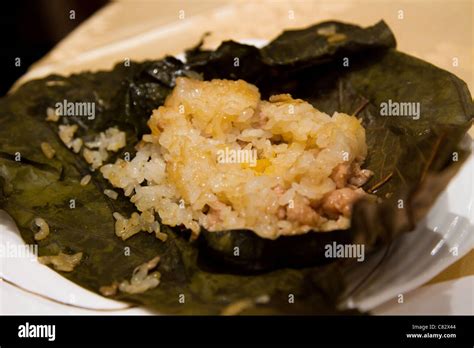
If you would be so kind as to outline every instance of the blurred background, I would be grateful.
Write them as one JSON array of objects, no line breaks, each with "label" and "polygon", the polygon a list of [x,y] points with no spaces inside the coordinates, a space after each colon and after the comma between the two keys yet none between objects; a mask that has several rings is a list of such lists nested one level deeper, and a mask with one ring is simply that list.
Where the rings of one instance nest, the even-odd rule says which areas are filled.
[{"label": "blurred background", "polygon": [[[0,52],[0,60],[2,68],[2,77],[0,81],[0,95],[4,95],[18,78],[24,74],[29,66],[50,51],[56,44],[76,27],[108,2],[107,0],[16,0],[8,3],[0,13],[0,27],[3,37],[2,42],[3,46]],[[20,58],[20,66],[15,66],[16,58]],[[71,19],[71,9],[74,13]]]},{"label": "blurred background", "polygon": [[[136,60],[155,59],[168,54],[175,55],[196,44],[206,32],[212,33],[205,39],[205,48],[215,47],[223,40],[243,40],[248,39],[271,40],[285,29],[305,27],[320,21],[335,19],[365,26],[372,25],[382,19],[389,25],[396,37],[399,50],[428,61],[461,77],[472,90],[474,86],[473,0],[113,0],[17,0],[8,2],[8,6],[0,12],[0,23],[3,35],[3,47],[0,54],[3,71],[0,87],[0,94],[5,94],[16,80],[16,86],[30,79],[43,77],[53,73],[66,75],[86,70],[110,69],[117,62],[127,59]],[[15,57],[21,57],[21,66],[15,67]],[[75,11],[74,19],[69,18],[71,9]]]}]

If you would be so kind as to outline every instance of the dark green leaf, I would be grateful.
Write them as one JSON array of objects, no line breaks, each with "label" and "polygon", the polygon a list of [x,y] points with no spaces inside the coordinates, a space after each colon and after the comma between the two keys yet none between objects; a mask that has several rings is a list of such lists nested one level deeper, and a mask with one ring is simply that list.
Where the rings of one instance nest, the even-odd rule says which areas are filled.
[{"label": "dark green leaf", "polygon": [[[331,241],[365,243],[370,249],[386,243],[415,226],[463,161],[453,163],[449,160],[472,121],[473,111],[472,99],[464,83],[453,75],[422,61],[395,51],[395,39],[383,21],[366,29],[337,22],[325,22],[303,30],[286,32],[262,49],[227,41],[215,51],[202,51],[199,46],[187,52],[188,65],[171,58],[141,63],[132,63],[130,67],[118,65],[110,72],[84,73],[68,77],[54,76],[26,83],[12,94],[0,100],[0,204],[15,220],[26,242],[33,243],[33,219],[40,215],[51,227],[51,236],[39,242],[41,255],[83,251],[85,256],[73,272],[63,274],[77,284],[96,292],[101,286],[130,278],[134,268],[157,255],[162,255],[158,269],[162,274],[161,284],[156,288],[137,295],[118,294],[115,298],[137,303],[160,312],[186,314],[216,314],[235,301],[269,295],[271,302],[247,309],[246,314],[337,314],[336,306],[345,287],[341,274],[345,264],[338,262],[324,265],[324,245]],[[375,172],[375,177],[367,184],[381,200],[379,204],[363,200],[355,205],[351,230],[284,238],[274,241],[264,240],[249,231],[204,232],[197,242],[188,242],[186,232],[161,226],[170,238],[164,243],[143,232],[124,242],[115,236],[113,212],[129,215],[135,208],[122,194],[114,201],[102,194],[108,184],[99,174],[93,173],[92,183],[84,187],[78,181],[90,171],[87,163],[64,146],[57,136],[57,125],[45,121],[46,109],[63,100],[96,102],[96,118],[93,122],[80,117],[62,117],[60,122],[80,125],[79,137],[91,137],[111,126],[118,126],[127,133],[127,151],[131,152],[141,135],[147,131],[146,123],[152,111],[163,103],[177,76],[196,76],[196,72],[207,78],[244,79],[258,85],[264,97],[280,93],[290,93],[295,97],[304,98],[325,112],[357,112],[366,127],[369,152],[366,166]],[[379,105],[388,100],[420,102],[422,112],[419,121],[401,117],[380,117]],[[39,144],[48,141],[57,152],[51,161],[42,154]],[[240,246],[241,256],[237,259],[231,254],[235,246]],[[404,209],[397,209],[398,198],[407,202]],[[69,209],[69,199],[76,199],[76,209]],[[288,294],[295,295],[295,304],[288,302]],[[14,161],[16,152],[21,153],[21,162]],[[342,65],[342,58],[349,58],[349,66]],[[180,295],[185,295],[185,305],[178,301]],[[124,251],[130,247],[130,256]]]}]

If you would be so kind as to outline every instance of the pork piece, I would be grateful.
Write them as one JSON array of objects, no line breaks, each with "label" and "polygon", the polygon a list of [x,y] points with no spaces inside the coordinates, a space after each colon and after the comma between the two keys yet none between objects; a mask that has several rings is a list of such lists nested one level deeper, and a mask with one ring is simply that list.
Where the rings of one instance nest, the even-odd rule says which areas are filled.
[{"label": "pork piece", "polygon": [[303,225],[316,225],[320,218],[320,215],[312,208],[311,208],[309,199],[305,197],[300,195],[296,195],[292,205],[288,205],[286,209],[286,217],[288,221],[298,222]]},{"label": "pork piece", "polygon": [[351,167],[349,164],[345,163],[341,163],[334,168],[330,177],[335,183],[337,189],[343,188],[346,186],[348,179],[351,174]]},{"label": "pork piece", "polygon": [[358,166],[355,166],[353,172],[353,176],[349,179],[349,183],[352,185],[359,187],[363,185],[372,177],[373,173],[373,172],[367,169],[360,169],[360,165],[356,165]]},{"label": "pork piece", "polygon": [[373,172],[369,170],[360,168],[360,163],[355,162],[351,165],[347,163],[342,163],[338,165],[334,168],[330,178],[335,182],[337,190],[345,187],[349,184],[354,186],[359,187],[365,184],[370,178],[373,174]]},{"label": "pork piece", "polygon": [[221,216],[222,212],[227,206],[221,202],[217,201],[216,201],[209,204],[209,210],[206,215],[206,217],[203,223],[203,224],[205,228],[210,230],[214,229],[216,225],[222,222]]},{"label": "pork piece", "polygon": [[365,193],[361,188],[356,189],[348,188],[340,188],[342,189],[337,189],[327,194],[323,199],[323,203],[321,207],[323,213],[331,218],[335,219],[339,216],[342,215],[346,217],[350,217],[351,215],[352,207],[355,201],[356,201],[365,195]]}]

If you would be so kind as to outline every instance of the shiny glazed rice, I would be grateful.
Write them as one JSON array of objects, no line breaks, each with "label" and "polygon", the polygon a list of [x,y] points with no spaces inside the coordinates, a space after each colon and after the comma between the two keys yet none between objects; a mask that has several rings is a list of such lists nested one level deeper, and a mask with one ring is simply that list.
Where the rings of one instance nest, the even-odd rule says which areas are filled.
[{"label": "shiny glazed rice", "polygon": [[115,163],[102,166],[100,170],[113,186],[123,189],[140,212],[130,219],[115,213],[116,233],[125,239],[142,230],[161,234],[155,215],[159,216],[161,223],[171,226],[182,225],[191,230],[195,238],[203,228],[212,231],[247,228],[264,238],[273,239],[283,235],[303,234],[311,230],[320,232],[349,227],[353,202],[367,194],[360,187],[369,179],[371,172],[360,168],[367,154],[364,128],[356,117],[337,112],[330,116],[318,110],[308,103],[285,94],[272,96],[268,101],[261,100],[258,88],[242,80],[236,81],[222,80],[202,81],[185,78],[178,78],[174,89],[163,105],[154,111],[148,123],[150,131],[137,146],[136,156],[130,161],[119,159]]}]

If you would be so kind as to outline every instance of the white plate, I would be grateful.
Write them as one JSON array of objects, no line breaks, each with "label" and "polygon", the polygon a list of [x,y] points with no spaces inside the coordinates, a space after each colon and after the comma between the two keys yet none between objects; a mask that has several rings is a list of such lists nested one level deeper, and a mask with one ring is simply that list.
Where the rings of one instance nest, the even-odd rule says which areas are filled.
[{"label": "white plate", "polygon": [[[353,292],[347,302],[348,307],[357,307],[365,310],[369,310],[395,297],[394,304],[398,304],[398,300],[408,292],[424,284],[474,248],[474,196],[473,192],[474,164],[474,155],[472,154],[449,184],[447,188],[439,197],[425,219],[418,224],[415,230],[399,237],[393,243],[367,258],[366,262],[357,265],[347,276],[348,283],[357,284],[358,289]],[[474,314],[472,306],[474,288],[470,288],[471,296],[466,298],[464,302],[471,314]],[[435,304],[441,299],[432,298]]]},{"label": "white plate", "polygon": [[[474,246],[474,193],[473,189],[474,165],[474,155],[471,156],[438,199],[428,215],[418,226],[416,230],[397,239],[391,246],[371,256],[347,275],[347,280],[356,287],[344,305],[374,311],[379,314],[390,313],[420,314],[420,307],[412,304],[428,303],[439,304],[439,298],[434,294],[414,300],[408,292],[419,287],[470,251]],[[141,308],[131,308],[126,304],[105,298],[80,287],[43,265],[39,264],[35,258],[3,257],[0,266],[0,275],[4,281],[0,282],[0,314],[149,314],[148,310]],[[0,247],[7,248],[11,246],[18,247],[24,244],[14,223],[5,212],[0,211]],[[474,314],[472,296],[464,301],[448,301],[439,314]],[[472,293],[472,278],[464,281],[462,287],[456,282],[458,294]],[[249,39],[240,42],[263,47],[265,41]],[[404,299],[404,306],[399,306],[400,294]],[[380,310],[375,308],[383,304]]]}]

